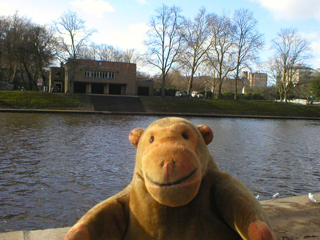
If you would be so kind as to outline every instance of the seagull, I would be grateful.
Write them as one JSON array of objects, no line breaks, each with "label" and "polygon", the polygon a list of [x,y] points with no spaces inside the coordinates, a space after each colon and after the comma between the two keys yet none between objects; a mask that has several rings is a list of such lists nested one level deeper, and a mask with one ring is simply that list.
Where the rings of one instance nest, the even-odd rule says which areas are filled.
[{"label": "seagull", "polygon": [[260,199],[260,195],[258,195],[255,197],[258,201]]},{"label": "seagull", "polygon": [[319,203],[315,198],[313,194],[311,193],[309,193],[308,196],[310,200],[316,203]]},{"label": "seagull", "polygon": [[280,195],[278,192],[276,193],[271,197],[274,199],[278,198]]}]

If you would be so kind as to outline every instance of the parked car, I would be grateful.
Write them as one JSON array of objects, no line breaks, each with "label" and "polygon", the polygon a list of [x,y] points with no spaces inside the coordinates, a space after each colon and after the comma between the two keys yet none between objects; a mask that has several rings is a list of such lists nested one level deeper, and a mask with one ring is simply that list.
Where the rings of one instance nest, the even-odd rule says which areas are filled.
[{"label": "parked car", "polygon": [[191,96],[192,97],[197,97],[197,91],[192,91]]},{"label": "parked car", "polygon": [[196,97],[199,98],[204,98],[204,95],[200,94],[196,94]]},{"label": "parked car", "polygon": [[176,97],[186,97],[187,96],[185,92],[183,91],[176,91],[175,96]]}]

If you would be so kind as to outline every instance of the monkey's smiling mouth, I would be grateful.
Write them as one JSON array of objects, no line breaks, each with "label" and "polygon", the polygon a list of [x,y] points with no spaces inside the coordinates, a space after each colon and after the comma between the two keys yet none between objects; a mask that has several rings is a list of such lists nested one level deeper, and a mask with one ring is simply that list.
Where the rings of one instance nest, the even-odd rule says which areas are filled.
[{"label": "monkey's smiling mouth", "polygon": [[168,183],[159,183],[153,180],[149,177],[147,173],[146,174],[146,178],[152,183],[158,186],[162,187],[166,187],[170,186],[177,185],[185,181],[195,174],[196,173],[198,169],[196,167],[193,171],[186,176],[174,182]]}]

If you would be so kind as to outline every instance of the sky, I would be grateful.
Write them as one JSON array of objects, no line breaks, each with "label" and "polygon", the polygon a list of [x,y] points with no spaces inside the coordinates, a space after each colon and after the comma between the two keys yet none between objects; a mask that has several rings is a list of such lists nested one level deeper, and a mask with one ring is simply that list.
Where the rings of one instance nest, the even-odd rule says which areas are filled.
[{"label": "sky", "polygon": [[[268,59],[272,54],[270,48],[272,40],[275,39],[282,28],[293,28],[297,29],[298,33],[310,43],[311,54],[314,56],[307,63],[314,68],[320,68],[320,0],[198,0],[194,1],[178,0],[69,0],[0,0],[0,16],[8,16],[13,14],[17,11],[20,16],[24,16],[41,25],[52,25],[53,21],[57,21],[61,15],[69,10],[77,13],[78,16],[85,21],[86,27],[90,29],[94,28],[98,31],[90,38],[94,43],[111,45],[117,48],[124,50],[133,48],[141,52],[145,51],[145,47],[143,43],[146,38],[146,34],[151,17],[156,15],[156,9],[160,7],[164,4],[168,6],[176,6],[182,8],[182,14],[188,18],[192,18],[198,14],[200,7],[205,7],[208,13],[214,13],[220,15],[225,14],[233,14],[234,11],[241,8],[247,9],[254,13],[254,17],[258,22],[257,27],[260,33],[264,34],[265,46],[261,52],[260,57],[262,63]],[[256,71],[264,71],[265,66],[261,65]]]}]

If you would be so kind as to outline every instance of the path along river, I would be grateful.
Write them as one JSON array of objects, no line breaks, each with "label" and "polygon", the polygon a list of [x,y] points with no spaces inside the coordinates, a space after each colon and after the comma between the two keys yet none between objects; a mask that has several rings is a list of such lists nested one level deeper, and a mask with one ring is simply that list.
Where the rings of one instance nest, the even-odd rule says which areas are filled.
[{"label": "path along river", "polygon": [[[134,166],[135,150],[128,141],[128,135],[133,128],[146,127],[159,117],[147,116],[131,116],[107,115],[0,113],[0,232],[16,230],[29,230],[62,227],[72,225],[88,210],[97,203],[122,190],[131,180]],[[210,118],[191,117],[187,118],[196,124],[205,124],[211,127],[215,136],[214,140],[208,147],[221,169],[230,173],[245,183],[254,194],[259,194],[262,200],[269,199],[274,193],[279,192],[281,197],[288,197],[320,191],[320,121],[294,120],[267,120]]]}]

